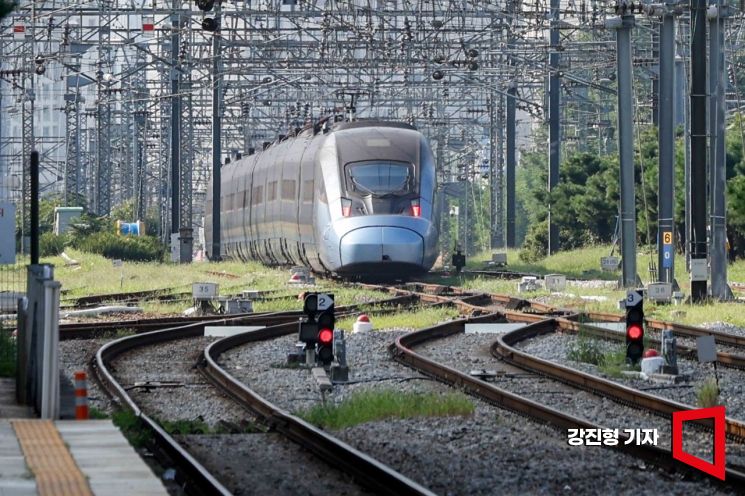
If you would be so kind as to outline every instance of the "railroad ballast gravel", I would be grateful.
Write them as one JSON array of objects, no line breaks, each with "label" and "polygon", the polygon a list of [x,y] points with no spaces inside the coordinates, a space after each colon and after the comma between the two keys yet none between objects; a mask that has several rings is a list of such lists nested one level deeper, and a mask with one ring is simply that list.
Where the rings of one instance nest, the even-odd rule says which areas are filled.
[{"label": "railroad ballast gravel", "polygon": [[[687,494],[704,491],[713,493],[717,490],[707,481],[689,482],[647,466],[642,461],[602,447],[574,447],[568,445],[565,434],[512,413],[473,399],[476,409],[472,416],[380,420],[332,432],[335,436],[383,462],[439,494],[454,495],[549,493],[596,494],[600,493],[669,494]],[[270,401],[292,412],[302,411],[321,402],[321,396],[307,369],[286,367],[286,355],[295,345],[296,335],[250,344],[224,354],[219,361],[229,372]],[[347,333],[348,360],[350,367],[350,385],[337,385],[326,398],[326,402],[337,403],[355,391],[388,388],[410,393],[451,392],[451,388],[435,382],[392,360],[387,348],[403,331]],[[457,368],[471,369],[472,347],[458,339],[446,339],[431,345],[437,352],[437,359]]]}]

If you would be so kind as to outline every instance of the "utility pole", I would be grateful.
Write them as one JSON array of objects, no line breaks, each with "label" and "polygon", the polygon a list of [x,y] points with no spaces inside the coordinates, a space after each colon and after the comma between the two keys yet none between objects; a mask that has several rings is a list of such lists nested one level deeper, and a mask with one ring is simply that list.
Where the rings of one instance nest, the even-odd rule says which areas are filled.
[{"label": "utility pole", "polygon": [[[550,30],[549,81],[548,85],[549,99],[548,105],[549,131],[549,169],[547,189],[549,193],[558,185],[561,143],[560,126],[561,111],[560,104],[559,54],[558,53],[560,40],[559,23],[560,0],[550,0]],[[551,255],[559,250],[559,229],[552,219],[551,207],[549,203],[548,210],[549,235],[548,246],[548,254]]]},{"label": "utility pole", "polygon": [[219,28],[213,34],[212,46],[213,50],[212,80],[213,84],[212,99],[212,204],[212,235],[211,260],[216,261],[221,260],[221,215],[220,210],[221,204],[220,200],[221,192],[221,104],[221,49],[220,36],[221,30],[220,26],[221,22],[220,7],[219,2],[215,7],[215,19]]},{"label": "utility pole", "polygon": [[725,100],[725,78],[726,69],[724,57],[724,20],[729,14],[727,4],[722,0],[713,0],[707,12],[710,23],[709,86],[710,101],[709,106],[710,161],[709,166],[710,255],[711,297],[721,300],[731,299],[732,295],[727,284],[726,215],[726,205],[725,201],[726,189]]},{"label": "utility pole", "polygon": [[501,193],[497,189],[497,121],[496,116],[497,112],[496,93],[492,91],[489,100],[488,107],[490,123],[489,128],[489,160],[490,212],[491,227],[490,228],[490,247],[494,249],[500,246],[499,240],[498,225],[502,222],[497,216],[497,204],[498,198],[501,198]]},{"label": "utility pole", "polygon": [[[30,213],[31,197],[31,177],[30,173],[31,163],[31,154],[35,147],[34,126],[34,101],[35,97],[34,86],[34,74],[29,71],[23,76],[22,129],[22,190],[21,213],[22,224],[21,229],[21,253],[27,253],[29,248],[31,225]],[[30,20],[30,39],[26,36],[26,44],[24,48],[24,64],[27,70],[31,67],[34,59],[35,13],[33,2]]]},{"label": "utility pole", "polygon": [[691,144],[690,205],[692,220],[691,238],[687,241],[690,245],[691,297],[694,303],[703,302],[707,297],[707,244],[706,221],[707,165],[706,90],[707,92],[706,13],[707,8],[706,0],[691,0],[691,91],[690,95],[691,107]]},{"label": "utility pole", "polygon": [[616,29],[618,97],[618,123],[619,137],[618,141],[620,169],[621,223],[622,265],[622,285],[626,288],[636,287],[637,272],[636,267],[636,221],[633,146],[633,110],[632,87],[633,73],[630,30],[635,26],[635,18],[633,14],[626,14],[627,6],[624,2],[621,6],[621,16],[608,19],[607,26]]},{"label": "utility pole", "polygon": [[512,82],[507,91],[508,95],[506,105],[506,212],[507,216],[506,233],[506,246],[510,248],[515,247],[515,180],[516,158],[516,102],[515,97],[517,93],[517,88],[516,83]]},{"label": "utility pole", "polygon": [[658,184],[658,280],[662,282],[673,283],[674,279],[675,238],[674,231],[674,140],[674,132],[675,38],[675,21],[673,15],[673,2],[668,0],[661,13],[662,20],[659,30],[659,96],[658,100],[659,104],[657,116],[658,128],[659,167]]},{"label": "utility pole", "polygon": [[180,0],[173,0],[171,19],[172,23],[171,44],[171,70],[170,74],[171,88],[171,140],[170,144],[171,158],[170,176],[171,194],[171,243],[173,243],[174,234],[178,234],[180,225],[180,163],[181,133],[181,107],[179,63],[180,38]]},{"label": "utility pole", "polygon": [[505,182],[504,159],[504,96],[500,93],[496,95],[496,197],[495,211],[496,221],[496,236],[497,246],[502,247],[505,245],[505,219],[504,202]]}]

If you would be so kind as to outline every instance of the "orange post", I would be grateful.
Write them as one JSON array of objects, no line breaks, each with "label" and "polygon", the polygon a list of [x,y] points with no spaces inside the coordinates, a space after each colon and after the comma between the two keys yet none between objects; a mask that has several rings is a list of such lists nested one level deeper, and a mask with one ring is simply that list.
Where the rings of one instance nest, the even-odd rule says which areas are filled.
[{"label": "orange post", "polygon": [[87,375],[85,371],[80,371],[74,373],[75,385],[75,414],[76,420],[87,420],[89,417],[89,413],[87,389]]}]

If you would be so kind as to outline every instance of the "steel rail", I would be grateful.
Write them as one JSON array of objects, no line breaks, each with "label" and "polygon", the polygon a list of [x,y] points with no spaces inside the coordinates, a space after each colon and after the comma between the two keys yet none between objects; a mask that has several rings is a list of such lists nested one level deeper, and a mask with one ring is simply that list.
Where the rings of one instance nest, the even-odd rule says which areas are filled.
[{"label": "steel rail", "polygon": [[92,367],[94,375],[106,392],[122,406],[132,411],[137,418],[141,420],[144,426],[153,434],[158,446],[166,453],[197,487],[201,493],[225,495],[231,494],[218,480],[152,418],[144,413],[114,377],[108,366],[112,360],[129,350],[138,347],[170,340],[198,336],[204,333],[204,323],[196,323],[179,327],[121,338],[110,342],[101,347],[96,354]]},{"label": "steel rail", "polygon": [[[207,324],[240,325],[246,320],[242,317],[198,322],[124,337],[107,343],[98,350],[91,366],[93,375],[107,394],[119,405],[132,411],[152,433],[158,445],[183,471],[203,494],[231,494],[225,487],[153,419],[142,411],[125,389],[114,377],[109,365],[114,359],[133,349],[172,340],[201,336]],[[351,448],[343,452],[346,445],[319,430],[324,437],[318,444],[316,452],[326,459],[333,453],[340,457],[338,465],[348,468],[353,474],[360,470],[375,475],[369,482],[373,488],[394,489],[396,493],[404,494],[433,495],[431,492],[364,454]],[[293,320],[248,333],[251,337],[272,338],[288,334],[297,330],[298,320]],[[302,439],[309,432],[307,428],[313,426],[286,423],[281,426],[276,423],[282,418],[275,413],[271,417],[270,425],[294,440]],[[361,307],[384,303],[394,311],[393,305],[405,303],[412,304],[420,300],[416,295],[410,294],[374,302],[340,308],[344,315],[352,313]],[[448,299],[442,298],[433,305],[452,304]],[[233,337],[212,344],[231,342]],[[272,405],[262,399],[262,404]]]},{"label": "steel rail", "polygon": [[419,495],[434,495],[429,490],[380,462],[282,409],[265,399],[225,371],[217,362],[221,354],[230,349],[252,342],[275,338],[295,331],[297,326],[276,326],[255,331],[251,331],[222,339],[213,343],[204,350],[201,362],[202,371],[212,383],[221,388],[243,406],[253,411],[262,418],[270,427],[311,451],[333,466],[341,467],[344,472],[353,474],[367,486],[384,494]]},{"label": "steel rail", "polygon": [[[574,321],[560,320],[560,326],[563,331],[576,334],[580,331],[602,339],[618,341],[625,341],[625,333],[599,327],[586,323],[581,323]],[[745,370],[745,356],[724,352],[717,351],[717,363],[727,367]],[[697,351],[695,348],[678,343],[676,343],[676,350],[682,355],[691,359],[697,359]],[[650,343],[661,346],[660,339],[653,337],[647,337]],[[677,324],[668,324],[673,331],[677,333]]]},{"label": "steel rail", "polygon": [[[552,408],[470,376],[460,371],[422,356],[412,350],[416,346],[461,332],[465,323],[499,320],[503,315],[495,314],[469,319],[455,321],[407,334],[399,338],[389,347],[394,359],[419,371],[452,386],[466,391],[490,403],[548,424],[556,429],[579,428],[603,429],[603,427],[588,420],[566,414]],[[691,467],[672,458],[670,451],[655,446],[626,444],[620,443],[614,448],[650,462],[657,466],[668,468],[698,477],[703,477],[702,473],[694,471]],[[526,334],[537,334],[549,332],[555,324],[554,319],[542,319],[528,325],[521,330]],[[725,471],[727,480],[724,484],[745,484],[745,473],[729,468]],[[721,485],[720,479],[710,478]],[[627,439],[625,435],[619,435],[623,440]]]},{"label": "steel rail", "polygon": [[[536,357],[513,347],[519,342],[553,332],[557,328],[578,330],[577,324],[567,320],[549,319],[538,324],[529,325],[523,328],[500,335],[491,346],[491,352],[493,356],[518,367],[559,381],[578,388],[650,411],[669,418],[673,412],[695,409],[688,405],[672,400],[653,395],[565,366]],[[745,423],[728,417],[725,423],[727,436],[739,440],[745,440]],[[707,427],[711,427],[711,421],[693,421]]]},{"label": "steel rail", "polygon": [[[270,312],[243,314],[237,314],[223,317],[215,315],[210,316],[170,317],[97,322],[60,324],[60,339],[70,339],[89,338],[99,333],[123,329],[130,329],[138,333],[165,329],[180,325],[186,325],[196,323],[210,323],[214,325],[253,325],[259,323],[263,325],[272,325],[297,320],[304,314],[300,311],[290,311],[286,312]],[[349,313],[354,312],[366,307],[375,306],[388,307],[409,304],[417,300],[417,296],[410,294],[407,294],[364,303],[337,307],[338,312]]]}]

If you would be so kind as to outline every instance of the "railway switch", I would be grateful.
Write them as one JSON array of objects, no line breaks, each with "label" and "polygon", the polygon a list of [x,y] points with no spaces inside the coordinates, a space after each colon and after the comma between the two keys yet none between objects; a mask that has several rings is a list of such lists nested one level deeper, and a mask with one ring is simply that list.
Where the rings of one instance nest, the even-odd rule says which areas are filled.
[{"label": "railway switch", "polygon": [[626,360],[630,363],[637,363],[642,357],[644,350],[644,322],[643,299],[642,291],[636,290],[629,290],[625,301],[626,321]]}]

